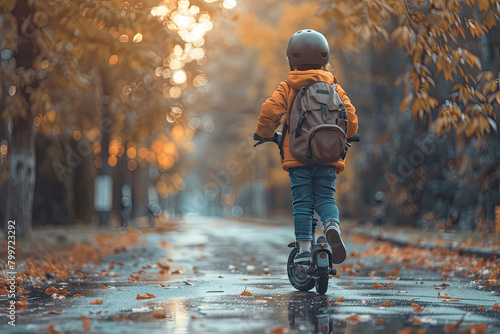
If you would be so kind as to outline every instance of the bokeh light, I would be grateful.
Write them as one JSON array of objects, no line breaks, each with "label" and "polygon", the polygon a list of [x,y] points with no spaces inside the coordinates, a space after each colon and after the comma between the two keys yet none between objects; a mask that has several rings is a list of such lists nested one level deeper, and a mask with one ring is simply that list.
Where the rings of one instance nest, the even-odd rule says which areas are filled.
[{"label": "bokeh light", "polygon": [[185,83],[187,79],[187,76],[185,71],[183,70],[179,70],[174,73],[173,78],[172,78],[174,83],[179,85]]}]

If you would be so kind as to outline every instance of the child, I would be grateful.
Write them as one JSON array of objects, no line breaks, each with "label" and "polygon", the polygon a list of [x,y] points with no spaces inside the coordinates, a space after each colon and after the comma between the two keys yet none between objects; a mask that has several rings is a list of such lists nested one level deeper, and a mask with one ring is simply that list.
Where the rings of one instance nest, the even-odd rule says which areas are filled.
[{"label": "child", "polygon": [[[329,165],[322,165],[318,164],[306,165],[297,161],[290,152],[288,134],[284,134],[282,168],[289,172],[293,204],[293,215],[296,238],[300,245],[300,250],[294,259],[294,263],[308,265],[311,260],[310,246],[313,239],[312,230],[312,220],[315,209],[324,224],[324,232],[333,252],[333,262],[337,264],[343,262],[346,257],[346,250],[339,226],[339,213],[334,196],[336,175],[344,170],[345,163],[343,159]],[[325,37],[319,32],[309,29],[297,31],[290,39],[286,52],[290,67],[290,71],[287,80],[281,82],[271,97],[266,100],[261,109],[256,133],[263,138],[272,138],[283,116],[288,120],[292,104],[300,88],[317,81],[323,81],[329,84],[339,83],[334,75],[326,69],[329,59],[329,46]],[[343,89],[337,84],[336,90],[343,102],[347,111],[348,125],[347,138],[351,138],[356,134],[358,127],[358,122],[354,107]]]}]

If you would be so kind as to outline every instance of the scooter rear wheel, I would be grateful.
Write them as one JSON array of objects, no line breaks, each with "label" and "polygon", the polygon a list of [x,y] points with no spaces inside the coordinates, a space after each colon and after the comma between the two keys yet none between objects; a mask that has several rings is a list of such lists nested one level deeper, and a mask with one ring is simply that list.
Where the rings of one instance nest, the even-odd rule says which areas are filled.
[{"label": "scooter rear wheel", "polygon": [[306,291],[310,290],[315,287],[315,280],[309,277],[307,273],[308,266],[294,264],[294,260],[295,256],[298,252],[298,250],[295,246],[292,250],[289,256],[287,264],[287,272],[289,280],[292,285],[293,286],[300,291]]},{"label": "scooter rear wheel", "polygon": [[328,268],[318,268],[318,277],[315,283],[317,293],[320,294],[325,294],[328,288],[329,278]]}]

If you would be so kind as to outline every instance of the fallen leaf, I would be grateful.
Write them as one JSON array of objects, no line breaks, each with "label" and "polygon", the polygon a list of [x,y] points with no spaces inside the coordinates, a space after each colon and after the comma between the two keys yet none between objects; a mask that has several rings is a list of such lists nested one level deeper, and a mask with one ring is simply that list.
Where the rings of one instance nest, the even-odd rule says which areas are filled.
[{"label": "fallen leaf", "polygon": [[136,297],[136,299],[140,300],[141,299],[151,299],[156,298],[156,296],[151,294],[147,293],[143,296],[142,296],[138,293]]},{"label": "fallen leaf", "polygon": [[486,307],[480,307],[477,309],[482,310],[486,310]]},{"label": "fallen leaf", "polygon": [[190,286],[194,285],[194,284],[187,281],[184,281],[185,285],[192,285]]},{"label": "fallen leaf", "polygon": [[77,297],[83,297],[83,295],[81,294],[75,294],[72,296]]},{"label": "fallen leaf", "polygon": [[458,322],[454,324],[450,324],[443,327],[443,329],[445,332],[449,332],[454,333],[462,323],[465,317],[465,313],[460,320]]},{"label": "fallen leaf", "polygon": [[378,283],[377,283],[372,287],[377,288],[383,288],[383,285],[382,285]]},{"label": "fallen leaf", "polygon": [[386,307],[390,306],[391,302],[391,300],[389,300],[385,302],[380,305],[381,306]]},{"label": "fallen leaf", "polygon": [[244,291],[239,295],[242,296],[252,296],[252,292],[251,294],[245,287]]},{"label": "fallen leaf", "polygon": [[52,286],[45,290],[45,293],[50,295],[57,294],[63,296],[67,295],[68,293],[66,289],[62,290],[60,290]]},{"label": "fallen leaf", "polygon": [[493,306],[493,310],[500,310],[500,305],[497,303],[496,302]]},{"label": "fallen leaf", "polygon": [[343,303],[344,299],[344,297],[340,297],[342,298],[337,299],[336,302],[339,303]]},{"label": "fallen leaf", "polygon": [[109,287],[105,286],[101,286],[101,289],[109,289]]},{"label": "fallen leaf", "polygon": [[89,318],[84,315],[82,315],[82,322],[83,322],[82,326],[84,331],[86,332],[90,332],[91,330],[91,325],[90,318]]},{"label": "fallen leaf", "polygon": [[290,330],[287,328],[283,326],[275,326],[269,330],[271,334],[286,334],[290,333]]},{"label": "fallen leaf", "polygon": [[344,320],[354,322],[358,322],[360,319],[359,315],[352,315],[348,317]]},{"label": "fallen leaf", "polygon": [[414,325],[418,325],[422,323],[422,320],[419,318],[418,317],[414,317],[413,319],[413,323]]},{"label": "fallen leaf", "polygon": [[158,284],[162,287],[166,287],[167,286],[161,283]]},{"label": "fallen leaf", "polygon": [[402,329],[397,332],[399,334],[409,334],[413,333],[413,329],[409,327]]},{"label": "fallen leaf", "polygon": [[61,332],[54,329],[54,325],[52,324],[51,324],[47,326],[46,329],[48,333],[49,334],[61,334]]},{"label": "fallen leaf", "polygon": [[470,333],[479,334],[485,334],[488,326],[488,324],[471,324],[470,326],[469,324],[469,329]]},{"label": "fallen leaf", "polygon": [[384,323],[385,322],[384,319],[380,318],[377,318],[376,320],[376,324],[380,325]]},{"label": "fallen leaf", "polygon": [[414,303],[411,304],[411,306],[415,309],[412,311],[417,312],[422,312],[424,311],[423,307],[418,304]]},{"label": "fallen leaf", "polygon": [[99,305],[103,304],[103,300],[95,300],[91,302],[90,301],[89,305]]}]

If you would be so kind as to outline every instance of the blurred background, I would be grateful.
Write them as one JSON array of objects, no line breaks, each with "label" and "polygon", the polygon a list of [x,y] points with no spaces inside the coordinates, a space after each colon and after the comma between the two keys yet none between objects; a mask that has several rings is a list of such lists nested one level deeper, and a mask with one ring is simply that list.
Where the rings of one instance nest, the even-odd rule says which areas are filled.
[{"label": "blurred background", "polygon": [[36,225],[148,226],[163,223],[189,213],[230,217],[291,217],[292,209],[288,174],[281,169],[278,147],[268,144],[253,148],[253,137],[261,104],[289,74],[285,52],[288,40],[295,31],[309,27],[324,33],[330,43],[332,70],[358,110],[361,140],[349,150],[346,166],[337,183],[337,198],[342,218],[388,225],[409,225],[426,229],[500,232],[500,138],[498,134],[500,50],[499,10],[494,1],[397,1],[381,0],[345,1],[251,0],[109,1],[87,0],[77,4],[71,2],[18,0],[0,2],[1,93],[0,106],[0,213],[3,223],[16,218],[21,233]]}]

